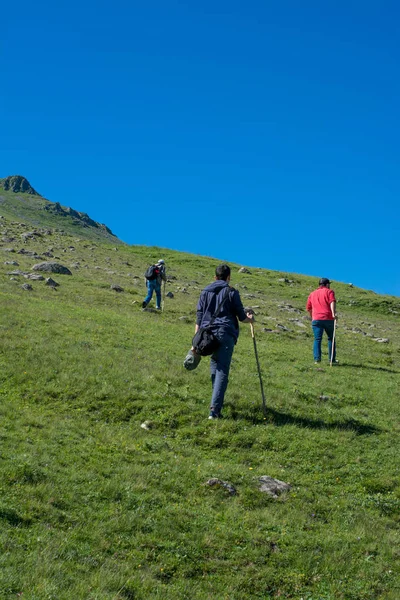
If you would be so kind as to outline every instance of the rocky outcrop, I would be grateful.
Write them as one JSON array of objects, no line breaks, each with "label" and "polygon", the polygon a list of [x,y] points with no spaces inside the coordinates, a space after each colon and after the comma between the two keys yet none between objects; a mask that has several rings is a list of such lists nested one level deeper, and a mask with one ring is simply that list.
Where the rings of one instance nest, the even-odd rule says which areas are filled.
[{"label": "rocky outcrop", "polygon": [[105,232],[113,236],[114,236],[113,232],[105,225],[97,222],[90,218],[86,213],[77,211],[72,208],[68,207],[63,207],[58,203],[48,202],[43,208],[47,211],[54,214],[65,217],[70,216],[74,224],[79,225],[85,227],[92,227],[103,230]]},{"label": "rocky outcrop", "polygon": [[25,177],[18,175],[10,176],[0,180],[0,187],[7,191],[11,191],[17,193],[25,193],[33,195],[39,195],[33,188]]}]

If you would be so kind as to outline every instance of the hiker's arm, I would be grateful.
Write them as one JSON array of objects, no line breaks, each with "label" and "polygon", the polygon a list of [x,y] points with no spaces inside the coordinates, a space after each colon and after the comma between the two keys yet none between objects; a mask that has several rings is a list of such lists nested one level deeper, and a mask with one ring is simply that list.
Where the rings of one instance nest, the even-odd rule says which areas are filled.
[{"label": "hiker's arm", "polygon": [[336,307],[336,301],[334,301],[330,303],[331,313],[332,311],[333,318],[337,320]]},{"label": "hiker's arm", "polygon": [[308,311],[311,321],[312,319],[312,304],[310,298],[310,296],[307,301],[306,308],[306,310]]}]

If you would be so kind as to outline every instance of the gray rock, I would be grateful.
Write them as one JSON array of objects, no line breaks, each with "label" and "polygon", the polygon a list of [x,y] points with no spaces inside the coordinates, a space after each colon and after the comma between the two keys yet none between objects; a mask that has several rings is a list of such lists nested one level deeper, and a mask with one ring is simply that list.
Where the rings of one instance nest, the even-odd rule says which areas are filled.
[{"label": "gray rock", "polygon": [[15,266],[19,266],[19,263],[16,261],[5,261],[4,264],[7,265]]},{"label": "gray rock", "polygon": [[71,271],[66,267],[58,263],[54,262],[42,262],[44,263],[39,263],[34,265],[32,268],[33,270],[63,274],[68,275],[72,275]]},{"label": "gray rock", "polygon": [[55,288],[59,286],[60,284],[56,282],[56,281],[51,278],[46,278],[46,285],[50,287]]},{"label": "gray rock", "polygon": [[261,476],[259,479],[260,484],[259,488],[261,492],[264,492],[274,498],[278,498],[281,494],[291,489],[291,487],[289,484],[269,476]]},{"label": "gray rock", "polygon": [[169,292],[165,295],[169,298],[174,298],[174,294],[171,292]]},{"label": "gray rock", "polygon": [[15,270],[11,272],[6,273],[9,275],[16,276],[25,276],[29,274],[25,272],[20,270]]},{"label": "gray rock", "polygon": [[32,274],[28,273],[30,274],[24,274],[24,276],[26,279],[33,280],[37,280],[41,281],[45,279],[44,278],[42,275],[36,274]]},{"label": "gray rock", "polygon": [[119,293],[124,291],[124,290],[120,285],[116,284],[112,284],[110,287],[110,289],[114,291]]},{"label": "gray rock", "polygon": [[240,273],[252,274],[251,273],[251,272],[248,268],[244,267],[242,267],[237,271]]},{"label": "gray rock", "polygon": [[13,248],[5,248],[4,251],[5,252],[15,253],[17,251]]},{"label": "gray rock", "polygon": [[387,338],[372,338],[374,342],[375,341],[379,343],[389,343],[389,339]]},{"label": "gray rock", "polygon": [[222,487],[228,491],[231,496],[236,495],[237,491],[235,487],[231,484],[230,483],[217,478],[212,478],[207,481],[206,484],[207,485],[211,487]]},{"label": "gray rock", "polygon": [[23,289],[27,291],[32,291],[33,289],[33,288],[30,284],[26,283],[21,286],[22,288]]}]

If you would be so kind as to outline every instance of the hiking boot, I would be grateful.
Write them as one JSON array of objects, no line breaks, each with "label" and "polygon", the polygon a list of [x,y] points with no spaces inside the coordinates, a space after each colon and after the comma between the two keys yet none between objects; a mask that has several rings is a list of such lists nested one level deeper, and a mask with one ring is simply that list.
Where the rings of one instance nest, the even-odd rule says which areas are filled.
[{"label": "hiking boot", "polygon": [[223,418],[221,413],[218,413],[212,410],[210,410],[210,413],[208,419],[210,420],[221,419]]},{"label": "hiking boot", "polygon": [[316,365],[321,363],[321,360],[317,360],[313,363],[315,364],[316,364]]},{"label": "hiking boot", "polygon": [[158,307],[157,305],[156,310],[161,310],[161,307]]},{"label": "hiking boot", "polygon": [[144,300],[142,303],[142,309],[146,308],[147,304]]},{"label": "hiking boot", "polygon": [[[339,363],[339,361],[335,359],[335,360],[332,361],[332,365],[338,365]],[[330,361],[329,362],[330,364]]]}]

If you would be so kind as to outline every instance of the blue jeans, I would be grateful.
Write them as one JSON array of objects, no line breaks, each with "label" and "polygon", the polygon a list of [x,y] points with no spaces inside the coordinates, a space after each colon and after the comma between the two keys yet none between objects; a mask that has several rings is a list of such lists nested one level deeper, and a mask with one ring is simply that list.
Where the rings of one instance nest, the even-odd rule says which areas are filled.
[{"label": "blue jeans", "polygon": [[156,280],[147,281],[147,285],[148,291],[147,295],[144,301],[147,305],[149,303],[152,298],[153,294],[154,291],[156,295],[156,307],[159,308],[161,307],[161,284],[155,279]]},{"label": "blue jeans", "polygon": [[210,365],[210,369],[212,388],[211,410],[218,414],[221,412],[223,405],[225,392],[228,384],[230,366],[235,343],[235,338],[231,335],[227,333],[220,335],[219,337],[218,332],[216,334],[221,343],[216,352],[211,356]]},{"label": "blue jeans", "polygon": [[[321,361],[321,344],[324,330],[327,334],[328,338],[328,354],[329,360],[331,360],[332,350],[332,343],[334,331],[334,320],[312,320],[312,327],[314,335],[314,342],[313,346],[314,360],[317,361]],[[336,354],[336,339],[335,341],[333,352],[333,360],[335,360]]]}]

